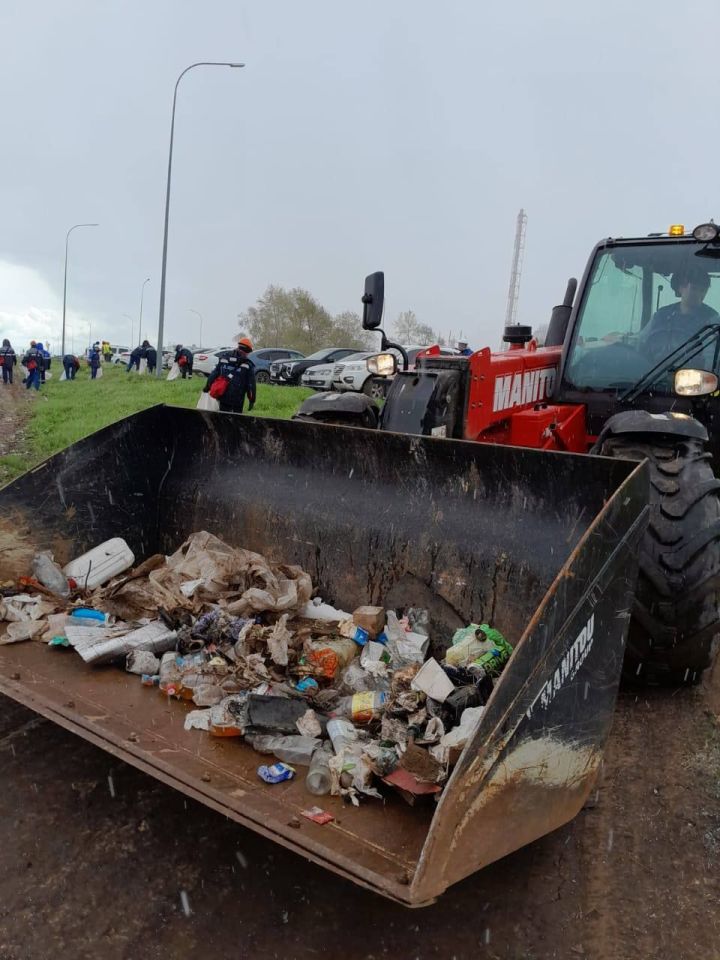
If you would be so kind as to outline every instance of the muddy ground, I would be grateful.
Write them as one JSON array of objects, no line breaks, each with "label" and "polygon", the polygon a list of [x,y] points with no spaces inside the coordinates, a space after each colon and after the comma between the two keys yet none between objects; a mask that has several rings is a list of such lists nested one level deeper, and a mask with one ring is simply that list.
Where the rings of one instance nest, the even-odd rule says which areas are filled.
[{"label": "muddy ground", "polygon": [[383,900],[262,839],[11,702],[0,697],[0,850],[0,960],[43,960],[50,957],[103,958],[334,958],[559,958],[711,960],[720,957],[720,728],[705,691],[685,690],[644,695],[621,694],[596,805],[582,812],[574,822],[450,889],[436,905],[413,912]]},{"label": "muddy ground", "polygon": [[720,668],[706,688],[621,694],[596,802],[570,824],[450,889],[435,906],[411,912],[362,890],[229,821],[0,696],[0,960],[42,960],[59,957],[116,960],[233,958],[367,958],[468,958],[634,960],[719,960],[720,950]]}]

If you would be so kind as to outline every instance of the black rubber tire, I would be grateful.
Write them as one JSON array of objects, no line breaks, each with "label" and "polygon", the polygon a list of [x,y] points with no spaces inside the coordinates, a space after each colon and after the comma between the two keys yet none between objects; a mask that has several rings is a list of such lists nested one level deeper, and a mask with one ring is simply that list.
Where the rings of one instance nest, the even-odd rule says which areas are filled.
[{"label": "black rubber tire", "polygon": [[260,384],[266,384],[270,382],[270,375],[267,371],[261,370],[256,373],[256,382]]},{"label": "black rubber tire", "polygon": [[650,464],[650,518],[648,528],[640,545],[639,576],[623,669],[623,681],[628,684],[691,684],[699,682],[703,672],[714,662],[720,631],[720,480],[715,477],[702,441],[688,438],[629,434],[609,437],[602,446],[601,454],[632,460],[648,459]]}]

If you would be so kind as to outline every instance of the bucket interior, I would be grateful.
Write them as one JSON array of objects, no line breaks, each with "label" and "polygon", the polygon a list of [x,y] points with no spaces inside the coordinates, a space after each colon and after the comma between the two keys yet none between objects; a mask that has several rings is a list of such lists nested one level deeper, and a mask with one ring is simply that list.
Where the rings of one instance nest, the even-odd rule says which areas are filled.
[{"label": "bucket interior", "polygon": [[[348,611],[362,604],[427,607],[431,614],[432,652],[439,658],[456,628],[471,622],[490,622],[516,645],[572,550],[632,467],[621,461],[600,461],[602,468],[587,470],[588,458],[307,423],[286,422],[156,407],[116,424],[62,452],[0,492],[0,539],[7,547],[0,562],[1,578],[29,572],[17,567],[41,547],[50,547],[62,563],[113,536],[124,536],[139,561],[154,553],[174,551],[191,533],[205,529],[234,546],[255,550],[276,562],[298,564],[311,575],[317,596]],[[185,705],[166,700],[117,668],[88,668],[76,655],[52,652],[35,643],[0,648],[3,690],[23,700],[9,676],[33,677],[34,708],[99,744],[132,762],[249,826],[358,881],[404,902],[432,821],[435,804],[419,802],[413,807],[384,787],[385,802],[370,800],[359,808],[345,807],[339,798],[320,798],[321,805],[336,816],[335,825],[320,826],[301,819],[300,812],[318,801],[304,790],[303,777],[270,787],[257,778],[258,755],[246,744],[182,730]]]}]

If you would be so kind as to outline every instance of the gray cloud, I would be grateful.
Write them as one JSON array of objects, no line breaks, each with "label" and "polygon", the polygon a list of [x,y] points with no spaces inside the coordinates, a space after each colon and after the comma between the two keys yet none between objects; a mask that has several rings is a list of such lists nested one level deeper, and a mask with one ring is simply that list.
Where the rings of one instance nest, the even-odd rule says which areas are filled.
[{"label": "gray cloud", "polygon": [[[337,3],[137,2],[6,0],[0,11],[3,148],[0,152],[1,261],[34,270],[55,294],[56,303],[27,303],[24,308],[60,311],[65,230],[76,221],[99,221],[100,228],[73,234],[69,297],[75,325],[93,321],[93,332],[126,341],[129,325],[121,314],[137,314],[142,280],[149,275],[145,318],[157,324],[165,172],[173,82],[182,68],[197,59],[244,59],[246,70],[198,70],[184,79],[178,105],[167,299],[167,339],[192,340],[198,325],[189,307],[204,314],[206,339],[225,340],[236,330],[236,317],[270,282],[307,287],[332,311],[358,307],[365,272],[384,268],[389,316],[409,307],[434,327],[464,331],[474,345],[497,342],[502,327],[516,213],[524,205],[530,218],[519,315],[524,322],[543,323],[571,273],[581,272],[593,242],[609,234],[644,234],[678,221],[691,225],[713,215],[714,178],[705,171],[717,147],[712,73],[720,8],[715,0],[580,4],[573,0],[496,5],[399,1],[351,6]],[[8,284],[0,285],[0,318],[18,309],[9,302]]]}]

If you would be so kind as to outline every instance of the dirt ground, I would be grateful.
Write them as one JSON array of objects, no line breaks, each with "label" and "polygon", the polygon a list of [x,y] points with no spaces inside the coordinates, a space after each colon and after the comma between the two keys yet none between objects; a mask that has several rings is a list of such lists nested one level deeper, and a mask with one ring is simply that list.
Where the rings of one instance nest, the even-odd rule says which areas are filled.
[{"label": "dirt ground", "polygon": [[0,960],[44,960],[51,957],[94,958],[299,958],[327,957],[360,958],[559,958],[711,960],[720,957],[720,729],[706,689],[621,695],[597,801],[569,825],[453,887],[433,907],[411,912],[355,887],[210,811],[4,698],[0,698],[0,810],[2,866],[0,873]]},{"label": "dirt ground", "polygon": [[25,429],[31,410],[31,404],[39,399],[34,390],[31,395],[20,383],[21,376],[15,367],[15,383],[11,386],[0,383],[0,486],[15,476],[18,470],[3,462],[3,458],[22,453],[25,443]]},{"label": "dirt ground", "polygon": [[635,960],[720,960],[720,671],[704,688],[620,695],[602,780],[593,804],[570,824],[455,886],[430,908],[411,912],[366,892],[250,832],[0,696],[0,960],[42,960],[59,957],[113,960],[276,958],[304,960],[319,957],[353,960],[456,958]]}]

